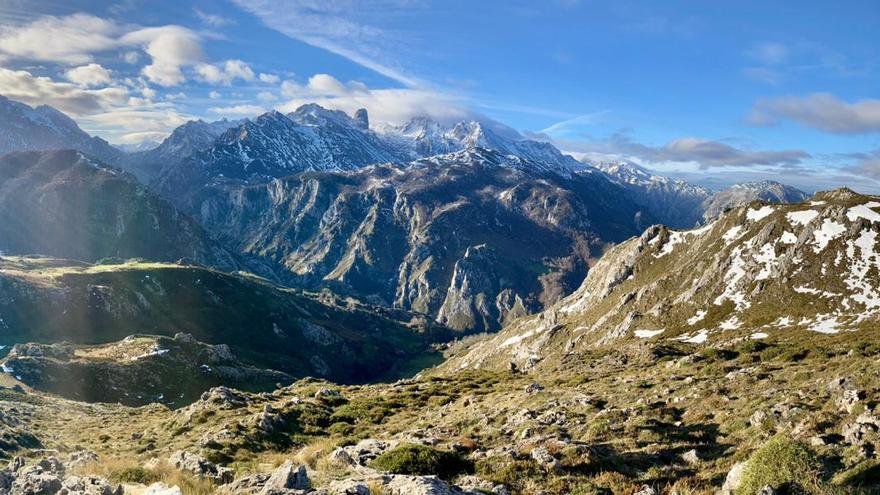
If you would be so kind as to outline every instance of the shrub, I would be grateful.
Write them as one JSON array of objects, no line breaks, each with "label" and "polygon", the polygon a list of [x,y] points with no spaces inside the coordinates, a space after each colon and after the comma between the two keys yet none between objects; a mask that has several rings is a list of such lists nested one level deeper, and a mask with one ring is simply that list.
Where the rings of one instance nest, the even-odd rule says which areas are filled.
[{"label": "shrub", "polygon": [[708,347],[701,350],[699,354],[705,359],[711,361],[725,361],[733,359],[737,357],[738,353],[734,351],[723,349],[716,348],[712,347]]},{"label": "shrub", "polygon": [[455,452],[436,449],[428,446],[407,444],[385,452],[371,462],[371,467],[384,471],[396,474],[417,475],[436,475],[441,478],[449,479],[458,474],[473,471],[471,464]]},{"label": "shrub", "polygon": [[153,471],[137,466],[122,469],[122,470],[110,474],[111,480],[120,483],[127,483],[148,485],[160,480],[160,476]]},{"label": "shrub", "polygon": [[743,472],[742,482],[737,491],[737,495],[744,494],[752,495],[768,485],[776,489],[795,494],[801,493],[808,494],[817,493],[820,480],[821,463],[813,451],[805,445],[790,438],[782,433],[774,437],[752,454],[747,463]]}]

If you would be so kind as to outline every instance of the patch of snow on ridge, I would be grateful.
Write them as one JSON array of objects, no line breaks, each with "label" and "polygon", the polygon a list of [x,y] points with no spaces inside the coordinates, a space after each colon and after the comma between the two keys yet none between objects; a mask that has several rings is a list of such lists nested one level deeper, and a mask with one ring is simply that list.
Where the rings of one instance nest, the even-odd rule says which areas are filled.
[{"label": "patch of snow on ridge", "polygon": [[639,330],[635,330],[634,335],[639,338],[642,338],[646,339],[651,338],[664,332],[664,329],[654,330],[647,330],[641,329]]},{"label": "patch of snow on ridge", "polygon": [[535,334],[535,330],[531,330],[522,334],[511,337],[506,340],[500,344],[500,347],[507,347],[518,343]]},{"label": "patch of snow on ridge", "polygon": [[739,238],[743,229],[742,226],[737,225],[731,228],[723,234],[722,239],[729,243],[738,238]]},{"label": "patch of snow on ridge", "polygon": [[839,325],[836,317],[832,315],[819,315],[818,320],[809,327],[809,330],[825,334],[836,334],[840,332]]},{"label": "patch of snow on ridge", "polygon": [[[872,270],[880,270],[880,257],[875,250],[877,233],[871,230],[863,230],[857,240],[847,242],[846,255],[851,261],[850,273],[844,282],[853,294],[851,299],[864,305],[869,310],[874,310],[880,308],[880,292],[877,291],[869,277]],[[860,256],[856,258],[856,248],[858,248]]]},{"label": "patch of snow on ridge", "polygon": [[789,212],[786,216],[789,222],[793,224],[802,225],[802,226],[807,224],[820,214],[815,210],[804,210],[803,211]]},{"label": "patch of snow on ridge", "polygon": [[131,361],[136,361],[143,358],[155,356],[159,356],[169,352],[169,349],[161,349],[157,347],[153,347],[155,348],[150,352],[137,356],[131,358]]},{"label": "patch of snow on ridge", "polygon": [[725,291],[714,300],[714,305],[721,305],[726,299],[734,302],[738,310],[747,309],[750,305],[741,289],[735,287],[746,274],[745,267],[745,263],[742,257],[742,246],[735,249],[731,254],[731,264],[723,278],[726,284]]},{"label": "patch of snow on ridge", "polygon": [[880,222],[880,214],[871,209],[867,204],[863,205],[858,205],[848,209],[846,215],[849,220],[854,221],[860,218],[866,219],[872,222]]},{"label": "patch of snow on ridge", "polygon": [[825,205],[826,203],[826,202],[822,200],[817,200],[819,201],[811,201],[810,204],[812,206],[818,206]]},{"label": "patch of snow on ridge", "polygon": [[737,316],[733,316],[728,319],[721,323],[720,323],[719,327],[723,330],[734,330],[740,327],[740,322]]},{"label": "patch of snow on ridge", "polygon": [[785,231],[782,235],[780,239],[782,243],[787,244],[794,244],[797,242],[798,238],[792,233],[788,231]]},{"label": "patch of snow on ridge", "polygon": [[699,310],[696,314],[687,320],[688,325],[693,325],[697,323],[702,320],[706,316],[707,312],[704,310]]},{"label": "patch of snow on ridge", "polygon": [[758,221],[770,215],[775,211],[773,207],[769,206],[765,206],[757,210],[751,209],[747,212],[746,217],[749,220],[754,221]]},{"label": "patch of snow on ridge", "polygon": [[814,239],[815,241],[814,252],[818,253],[825,249],[830,241],[838,237],[846,231],[846,226],[826,218],[820,228],[814,232]]},{"label": "patch of snow on ridge", "polygon": [[769,337],[768,333],[762,332],[755,332],[750,335],[750,339],[755,340],[764,339]]},{"label": "patch of snow on ridge", "polygon": [[701,330],[695,335],[691,336],[687,335],[681,337],[680,336],[678,340],[688,343],[693,343],[698,344],[706,342],[708,338],[708,330]]},{"label": "patch of snow on ridge", "polygon": [[768,243],[763,246],[758,254],[754,255],[754,259],[763,265],[761,270],[755,278],[757,280],[764,280],[770,278],[771,273],[777,259],[774,246],[770,243]]},{"label": "patch of snow on ridge", "polygon": [[659,258],[671,253],[673,250],[675,245],[680,243],[684,240],[684,236],[678,232],[671,232],[668,239],[661,249],[655,256],[655,257]]},{"label": "patch of snow on ridge", "polygon": [[880,202],[875,201],[871,201],[863,205],[869,208],[876,208],[880,207]]}]

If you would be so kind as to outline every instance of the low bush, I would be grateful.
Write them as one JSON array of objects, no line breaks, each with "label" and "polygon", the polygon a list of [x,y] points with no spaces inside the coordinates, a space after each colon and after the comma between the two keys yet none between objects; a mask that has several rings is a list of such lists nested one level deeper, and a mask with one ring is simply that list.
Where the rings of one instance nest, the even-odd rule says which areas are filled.
[{"label": "low bush", "polygon": [[436,449],[428,446],[407,444],[385,452],[370,463],[372,468],[396,474],[417,475],[435,475],[444,479],[450,479],[454,476],[459,474],[473,471],[473,467],[470,463],[455,452]]},{"label": "low bush", "polygon": [[785,493],[796,494],[819,494],[820,476],[822,465],[815,453],[806,445],[796,441],[783,434],[778,434],[753,453],[747,462],[742,477],[742,481],[737,491],[737,495],[751,495],[759,492],[763,487],[768,486]]}]

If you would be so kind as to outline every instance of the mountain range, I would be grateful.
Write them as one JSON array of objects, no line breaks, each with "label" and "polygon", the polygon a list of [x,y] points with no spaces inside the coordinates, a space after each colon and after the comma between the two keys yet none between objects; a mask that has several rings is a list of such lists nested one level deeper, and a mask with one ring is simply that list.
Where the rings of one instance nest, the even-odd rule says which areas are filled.
[{"label": "mountain range", "polygon": [[743,184],[717,192],[655,174],[633,162],[583,162],[494,122],[441,123],[421,117],[399,126],[373,124],[363,109],[351,116],[308,104],[286,115],[274,111],[246,121],[187,122],[155,148],[126,154],[87,134],[58,112],[3,100],[0,128],[6,144],[0,162],[0,455],[11,460],[0,472],[0,493],[14,494],[311,495],[601,494],[660,495],[874,494],[880,472],[880,359],[876,330],[880,324],[880,198],[840,189],[813,195],[773,182]]},{"label": "mountain range", "polygon": [[[134,174],[147,188],[176,205],[156,217],[161,222],[192,222],[186,230],[204,228],[203,241],[244,260],[260,273],[300,287],[327,288],[381,305],[419,312],[460,331],[494,331],[514,317],[539,311],[573,291],[604,250],[658,222],[681,228],[696,225],[726,208],[757,199],[798,201],[806,195],[776,183],[747,184],[719,193],[651,173],[631,162],[582,163],[547,143],[526,139],[500,123],[475,121],[446,124],[419,117],[399,126],[371,125],[365,110],[353,116],[309,103],[286,115],[274,111],[243,121],[187,122],[152,150],[123,154],[110,146],[109,163]],[[180,249],[163,251],[145,242],[139,251],[105,251],[99,254],[171,261],[175,253],[227,270],[232,262],[215,260],[190,242],[172,242]],[[24,148],[70,147],[78,150],[93,142],[68,118],[62,134],[48,124],[33,136],[53,135],[53,139],[27,143]],[[99,233],[118,228],[122,221],[106,215],[63,224],[89,223]],[[42,246],[34,252],[90,261],[101,258],[83,249],[51,252]],[[10,103],[8,107],[27,115],[50,112]],[[142,187],[139,198],[157,199]],[[51,239],[35,230],[31,239]],[[549,240],[539,247],[530,242],[536,238]],[[30,118],[29,126],[41,126],[41,119]],[[9,252],[26,253],[27,249],[11,246]],[[43,185],[29,184],[19,194]],[[131,211],[148,211],[139,205]]]}]

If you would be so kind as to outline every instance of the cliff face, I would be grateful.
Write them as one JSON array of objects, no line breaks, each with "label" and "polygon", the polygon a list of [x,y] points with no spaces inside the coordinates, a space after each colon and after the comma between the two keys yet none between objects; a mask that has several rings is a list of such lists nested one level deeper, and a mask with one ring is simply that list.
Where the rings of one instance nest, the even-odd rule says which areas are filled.
[{"label": "cliff face", "polygon": [[324,286],[381,304],[424,313],[458,330],[495,330],[511,316],[537,311],[573,290],[608,243],[619,242],[639,232],[649,221],[620,195],[620,189],[599,173],[570,175],[542,169],[528,162],[482,148],[415,161],[404,166],[376,165],[349,172],[308,172],[249,187],[234,183],[217,183],[203,190],[193,199],[193,213],[209,231],[247,254],[263,256],[286,267],[290,281],[310,287]]}]

